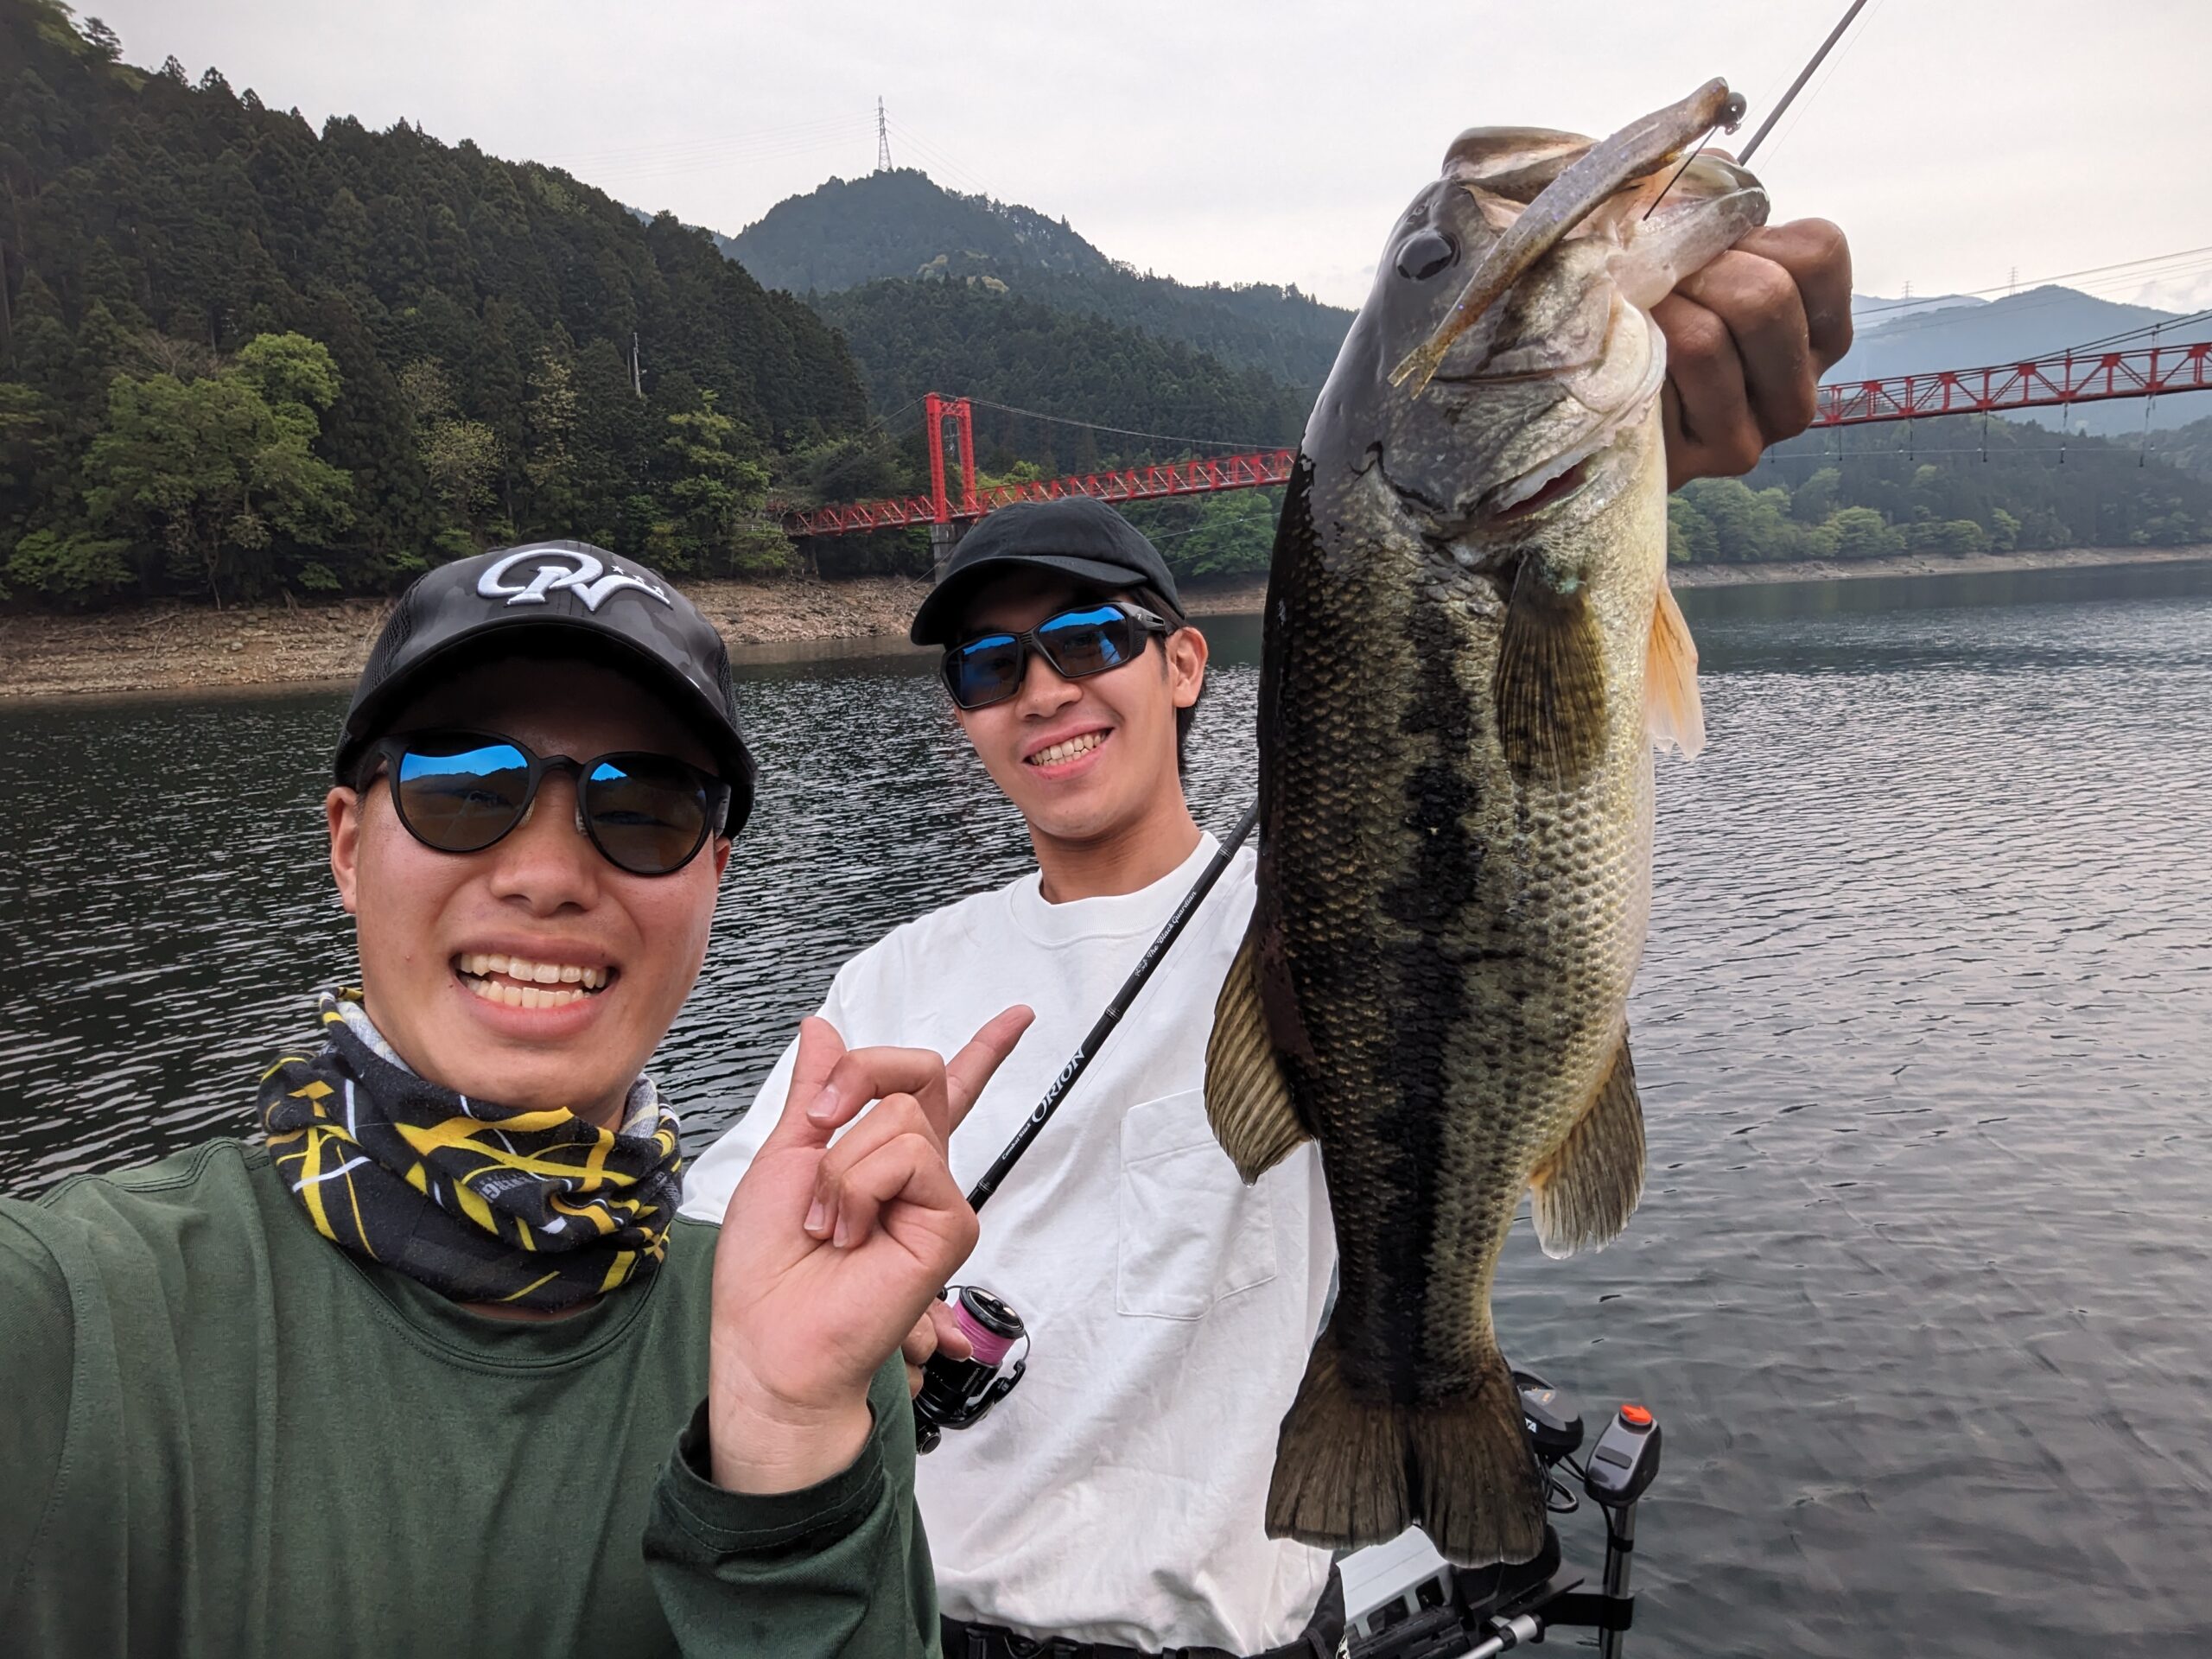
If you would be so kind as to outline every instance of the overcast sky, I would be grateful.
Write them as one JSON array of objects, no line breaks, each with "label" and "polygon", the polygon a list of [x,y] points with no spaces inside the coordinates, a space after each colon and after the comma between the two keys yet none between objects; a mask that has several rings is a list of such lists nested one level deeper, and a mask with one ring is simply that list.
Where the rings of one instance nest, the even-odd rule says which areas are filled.
[{"label": "overcast sky", "polygon": [[[1465,125],[1518,123],[1602,132],[1721,74],[1748,96],[1754,125],[1842,11],[1844,0],[1287,0],[912,4],[909,0],[658,0],[623,8],[588,0],[82,0],[119,32],[129,60],[156,67],[168,54],[314,119],[347,111],[379,128],[404,118],[503,156],[556,162],[627,202],[734,233],[784,197],[874,167],[877,96],[888,106],[893,159],[947,183],[1061,215],[1108,254],[1187,281],[1290,281],[1332,302],[1358,304],[1388,226]],[[2194,256],[2072,279],[2090,292],[2179,309],[2212,308],[2212,117],[2202,92],[2212,48],[2212,0],[1875,0],[1755,160],[1782,217],[1826,215],[1850,232],[1861,292],[1978,290],[2200,249]]]}]

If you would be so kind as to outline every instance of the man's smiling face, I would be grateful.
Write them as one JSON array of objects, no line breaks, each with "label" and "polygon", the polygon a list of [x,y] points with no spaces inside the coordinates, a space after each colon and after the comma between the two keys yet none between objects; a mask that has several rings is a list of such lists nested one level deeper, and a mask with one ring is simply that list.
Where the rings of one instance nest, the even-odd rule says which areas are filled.
[{"label": "man's smiling face", "polygon": [[[702,965],[729,842],[716,836],[683,868],[661,877],[631,874],[608,861],[577,826],[574,779],[558,771],[545,777],[525,821],[489,848],[469,855],[448,854],[422,844],[400,822],[382,776],[362,793],[335,788],[327,800],[334,872],[344,906],[356,917],[365,1007],[378,1029],[414,1071],[444,1086],[514,1108],[563,1109],[613,1127],[627,1092],[671,1024]],[[537,753],[583,759],[620,750],[666,753],[712,771],[708,751],[658,699],[625,676],[591,662],[508,658],[474,664],[429,689],[391,723],[394,734],[452,727],[509,736]]]},{"label": "man's smiling face", "polygon": [[[1201,635],[1187,627],[1166,639],[1148,639],[1141,654],[1124,666],[1077,679],[1064,679],[1033,652],[1018,695],[980,709],[957,711],[958,720],[989,773],[1037,834],[1061,842],[1093,843],[1109,839],[1182,799],[1176,757],[1176,711],[1196,702],[1203,679],[1206,650]],[[1040,571],[1012,572],[982,588],[965,605],[957,638],[964,641],[990,632],[1021,632],[1072,607],[1101,601],[1098,589]]]}]

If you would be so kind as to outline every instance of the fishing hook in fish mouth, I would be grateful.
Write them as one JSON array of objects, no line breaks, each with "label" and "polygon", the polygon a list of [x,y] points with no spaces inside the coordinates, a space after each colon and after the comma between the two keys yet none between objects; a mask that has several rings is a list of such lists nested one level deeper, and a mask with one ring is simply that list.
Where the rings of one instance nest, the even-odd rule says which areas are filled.
[{"label": "fishing hook in fish mouth", "polygon": [[1648,115],[1593,146],[1548,184],[1491,247],[1443,320],[1426,340],[1395,365],[1388,378],[1394,387],[1411,381],[1410,396],[1419,397],[1427,388],[1452,344],[1525,273],[1592,213],[1626,187],[1656,174],[1718,126],[1732,131],[1745,112],[1745,100],[1717,78],[1679,102]]}]

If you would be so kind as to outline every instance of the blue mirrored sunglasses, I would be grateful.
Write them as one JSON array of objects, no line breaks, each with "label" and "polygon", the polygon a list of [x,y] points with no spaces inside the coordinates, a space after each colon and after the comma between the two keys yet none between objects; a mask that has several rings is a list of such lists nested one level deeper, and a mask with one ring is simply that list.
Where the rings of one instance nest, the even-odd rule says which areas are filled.
[{"label": "blue mirrored sunglasses", "polygon": [[557,769],[575,780],[578,826],[610,862],[632,874],[651,876],[671,874],[692,860],[728,809],[728,784],[675,757],[641,752],[610,753],[581,761],[564,755],[539,755],[518,741],[488,733],[433,731],[390,737],[372,747],[384,762],[396,811],[414,838],[437,850],[461,855],[482,850],[500,840],[523,821],[545,776]]},{"label": "blue mirrored sunglasses", "polygon": [[1123,666],[1141,654],[1150,634],[1173,634],[1176,626],[1147,609],[1129,601],[1116,601],[1063,611],[1025,632],[992,632],[947,648],[942,664],[943,677],[953,699],[961,709],[973,710],[1007,700],[1020,691],[1033,651],[1061,677],[1071,681]]}]

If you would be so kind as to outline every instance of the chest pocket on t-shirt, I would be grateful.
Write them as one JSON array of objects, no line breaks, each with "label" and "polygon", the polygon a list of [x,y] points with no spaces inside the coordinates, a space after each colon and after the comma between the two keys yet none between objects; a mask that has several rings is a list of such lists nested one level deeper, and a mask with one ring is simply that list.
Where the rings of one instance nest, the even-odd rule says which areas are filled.
[{"label": "chest pocket on t-shirt", "polygon": [[1118,1199],[1117,1312],[1126,1315],[1183,1319],[1202,1319],[1219,1300],[1270,1281],[1277,1272],[1274,1220],[1268,1184],[1247,1188],[1206,1122],[1202,1090],[1193,1090],[1140,1105],[1126,1113],[1121,1128],[1122,1171]]}]

